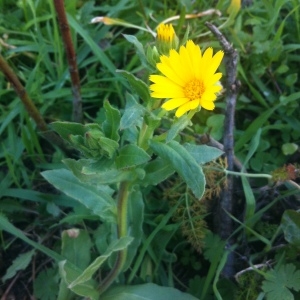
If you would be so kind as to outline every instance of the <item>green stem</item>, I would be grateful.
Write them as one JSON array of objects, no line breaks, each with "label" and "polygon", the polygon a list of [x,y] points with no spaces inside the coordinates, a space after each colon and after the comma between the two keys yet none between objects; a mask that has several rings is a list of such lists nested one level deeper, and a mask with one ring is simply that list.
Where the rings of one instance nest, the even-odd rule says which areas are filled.
[{"label": "green stem", "polygon": [[220,172],[224,172],[226,176],[227,175],[230,175],[241,176],[255,178],[264,178],[271,179],[273,178],[272,175],[268,174],[261,174],[263,173],[258,174],[248,173],[238,172],[230,171],[226,169],[213,167],[208,167],[204,166],[202,167],[210,170],[214,170]]},{"label": "green stem", "polygon": [[268,174],[253,174],[249,173],[237,172],[226,170],[224,170],[225,174],[228,175],[232,175],[248,177],[257,178],[263,178],[272,179],[272,175]]},{"label": "green stem", "polygon": [[272,175],[268,174],[255,174],[239,172],[230,171],[225,169],[217,168],[213,167],[209,167],[203,166],[204,169],[214,170],[220,172],[224,172],[226,176],[227,175],[242,176],[246,177],[259,178],[263,178],[272,179],[273,177]]},{"label": "green stem", "polygon": [[148,125],[144,122],[140,131],[138,143],[139,147],[140,147],[145,150],[147,150],[149,146],[148,143],[148,142],[153,136],[153,134],[155,127],[151,126]]},{"label": "green stem", "polygon": [[[121,238],[127,236],[127,212],[128,206],[129,186],[129,182],[121,182],[119,190],[117,208],[117,214],[118,238]],[[103,293],[114,281],[122,270],[123,267],[126,260],[127,254],[127,248],[126,248],[118,252],[117,258],[115,264],[108,275],[104,279],[101,283],[99,287],[100,293]]]}]

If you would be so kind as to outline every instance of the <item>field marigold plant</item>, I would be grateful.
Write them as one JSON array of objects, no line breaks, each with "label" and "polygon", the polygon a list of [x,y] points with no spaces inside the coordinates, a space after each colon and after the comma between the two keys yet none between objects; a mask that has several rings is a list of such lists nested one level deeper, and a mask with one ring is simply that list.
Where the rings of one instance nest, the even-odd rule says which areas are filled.
[{"label": "field marigold plant", "polygon": [[213,49],[209,48],[202,54],[199,46],[195,45],[193,41],[189,40],[185,46],[181,46],[178,52],[174,49],[170,49],[169,56],[163,55],[160,58],[160,62],[156,65],[158,69],[163,75],[151,75],[149,80],[153,82],[150,87],[152,97],[157,98],[168,98],[169,100],[162,105],[162,108],[169,111],[177,108],[176,115],[178,117],[191,110],[202,107],[208,110],[213,110],[215,106],[214,103],[217,97],[216,95],[223,87],[218,83],[223,73],[215,73],[220,64],[224,55],[223,51],[219,51],[213,56]]}]

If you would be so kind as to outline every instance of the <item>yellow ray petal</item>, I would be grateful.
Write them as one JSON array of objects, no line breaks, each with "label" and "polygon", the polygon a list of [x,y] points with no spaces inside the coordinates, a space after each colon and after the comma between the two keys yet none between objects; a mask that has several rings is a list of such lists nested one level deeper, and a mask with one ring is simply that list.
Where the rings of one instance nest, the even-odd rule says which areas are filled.
[{"label": "yellow ray petal", "polygon": [[214,102],[210,101],[204,101],[202,102],[201,100],[201,105],[204,109],[208,110],[212,110],[216,107],[215,106]]},{"label": "yellow ray petal", "polygon": [[175,98],[173,99],[172,99],[166,102],[162,105],[162,109],[163,107],[164,109],[170,111],[168,110],[172,110],[188,102],[190,100],[187,98]]},{"label": "yellow ray petal", "polygon": [[204,81],[203,79],[205,86],[209,86],[214,85],[221,79],[222,75],[222,73],[216,73],[214,74],[209,77],[204,78]]},{"label": "yellow ray petal", "polygon": [[200,102],[200,99],[196,99],[192,101],[190,101],[190,110],[192,110],[198,107]]},{"label": "yellow ray petal", "polygon": [[[188,80],[188,81],[195,77],[195,69],[192,64],[191,58],[190,57],[190,53],[188,52],[186,47],[182,46],[181,46],[179,51],[181,64],[181,69],[185,69],[187,74],[186,77]],[[193,42],[191,41],[190,41],[191,43]]]},{"label": "yellow ray petal", "polygon": [[217,98],[215,93],[213,92],[211,92],[208,90],[204,92],[202,96],[200,102],[201,107],[202,106],[203,102],[209,101],[209,102],[217,100],[215,99]]},{"label": "yellow ray petal", "polygon": [[185,113],[190,110],[190,102],[188,102],[182,105],[177,109],[176,114],[175,112],[176,117],[180,117]]},{"label": "yellow ray petal", "polygon": [[190,72],[190,71],[187,67],[186,69],[186,64],[182,64],[182,59],[180,54],[173,49],[173,50],[170,51],[170,61],[172,64],[172,68],[177,75],[183,80],[184,84],[189,81],[192,75]]},{"label": "yellow ray petal", "polygon": [[192,66],[194,70],[195,77],[199,79],[201,79],[200,77],[201,59],[202,56],[200,47],[199,46],[194,44],[192,41],[188,41],[186,47],[189,54],[189,56],[191,59]]},{"label": "yellow ray petal", "polygon": [[200,74],[200,78],[205,78],[207,74],[207,71],[210,65],[212,58],[213,53],[213,49],[210,47],[211,48],[207,48],[203,54],[203,55],[201,59],[201,68],[199,72]]},{"label": "yellow ray petal", "polygon": [[163,56],[165,57],[161,57],[161,63],[158,63],[157,66],[158,70],[167,77],[179,85],[184,85],[184,77],[179,75],[181,74],[179,73],[178,75],[177,73],[174,69],[174,67],[170,61],[170,58]]},{"label": "yellow ray petal", "polygon": [[207,70],[207,72],[208,76],[215,73],[217,69],[220,65],[224,55],[224,52],[222,51],[218,51],[213,57],[211,60],[210,64]]}]

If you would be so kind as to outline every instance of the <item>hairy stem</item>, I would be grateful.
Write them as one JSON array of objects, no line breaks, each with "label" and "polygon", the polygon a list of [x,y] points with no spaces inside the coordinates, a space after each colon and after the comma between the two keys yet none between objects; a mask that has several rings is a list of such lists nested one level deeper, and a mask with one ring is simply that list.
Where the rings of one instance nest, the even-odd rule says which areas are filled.
[{"label": "hairy stem", "polygon": [[77,64],[76,60],[76,56],[72,41],[70,29],[68,23],[63,0],[53,0],[56,11],[61,32],[63,41],[65,47],[66,53],[72,85],[73,101],[73,121],[81,123],[83,118],[82,107],[82,100],[80,90],[80,81]]},{"label": "hairy stem", "polygon": [[[127,236],[127,218],[128,206],[129,186],[129,182],[121,182],[118,196],[117,213],[118,238]],[[108,275],[104,279],[101,283],[99,287],[100,292],[103,293],[114,281],[122,270],[123,267],[126,260],[127,253],[127,249],[124,249],[120,251],[119,250],[115,264]]]}]

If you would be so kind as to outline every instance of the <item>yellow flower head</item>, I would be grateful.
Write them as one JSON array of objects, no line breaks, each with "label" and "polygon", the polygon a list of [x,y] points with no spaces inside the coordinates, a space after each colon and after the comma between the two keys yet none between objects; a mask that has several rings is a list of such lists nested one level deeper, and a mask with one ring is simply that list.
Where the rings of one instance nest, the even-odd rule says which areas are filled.
[{"label": "yellow flower head", "polygon": [[173,27],[172,24],[163,24],[163,23],[159,25],[157,29],[157,39],[161,41],[167,42],[171,42],[174,40],[175,36],[175,32]]},{"label": "yellow flower head", "polygon": [[157,49],[160,54],[168,54],[171,48],[172,49],[177,49],[178,47],[179,41],[177,36],[172,25],[173,24],[160,24],[157,29],[157,34],[156,43]]},{"label": "yellow flower head", "polygon": [[195,109],[200,106],[208,110],[213,110],[215,106],[216,95],[222,88],[218,82],[222,76],[222,73],[215,73],[221,62],[224,54],[222,50],[213,55],[213,49],[209,48],[202,54],[199,46],[194,44],[190,39],[185,46],[181,46],[178,52],[174,49],[170,49],[169,56],[163,55],[160,58],[160,62],[156,65],[158,70],[164,75],[151,75],[149,80],[154,83],[150,85],[151,95],[154,98],[168,98],[169,100],[162,105],[162,108],[169,111],[177,108],[176,117],[180,117],[187,111]]}]

